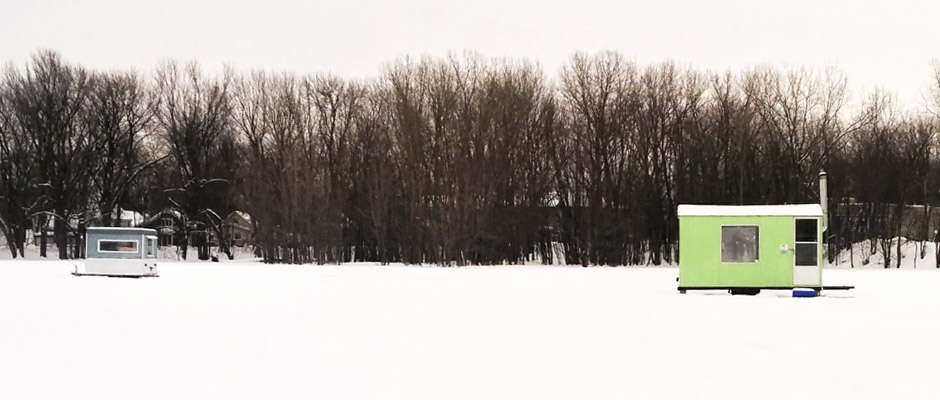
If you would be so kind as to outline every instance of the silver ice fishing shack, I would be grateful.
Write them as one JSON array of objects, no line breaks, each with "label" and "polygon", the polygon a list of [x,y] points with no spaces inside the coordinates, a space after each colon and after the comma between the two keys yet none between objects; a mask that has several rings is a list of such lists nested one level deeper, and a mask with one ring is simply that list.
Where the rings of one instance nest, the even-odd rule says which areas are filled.
[{"label": "silver ice fishing shack", "polygon": [[89,227],[86,231],[86,259],[83,271],[79,271],[77,265],[74,275],[85,276],[134,277],[157,277],[158,273],[156,260],[158,235],[154,229],[117,227]]}]

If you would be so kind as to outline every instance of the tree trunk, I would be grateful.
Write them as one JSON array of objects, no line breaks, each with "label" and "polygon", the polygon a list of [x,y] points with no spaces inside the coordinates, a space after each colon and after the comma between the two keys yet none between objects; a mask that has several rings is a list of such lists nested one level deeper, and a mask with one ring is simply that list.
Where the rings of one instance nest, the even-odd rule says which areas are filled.
[{"label": "tree trunk", "polygon": [[24,251],[25,251],[26,231],[24,227],[21,226],[16,228],[16,243],[17,249],[21,258],[25,258]]},{"label": "tree trunk", "polygon": [[101,215],[101,226],[109,227],[112,223],[112,215],[113,209],[111,210],[105,209],[104,204],[102,204],[103,206],[98,210]]},{"label": "tree trunk", "polygon": [[850,248],[849,246],[850,256],[850,268],[854,269],[854,244],[850,242]]},{"label": "tree trunk", "polygon": [[65,222],[59,218],[55,218],[54,223],[54,237],[60,259],[68,259],[68,249],[67,232]]},{"label": "tree trunk", "polygon": [[86,256],[85,252],[86,226],[85,218],[81,218],[79,222],[78,228],[75,235],[76,249],[76,258],[84,259]]},{"label": "tree trunk", "polygon": [[[935,252],[935,262],[936,268],[940,269],[940,229],[938,229],[935,234],[934,236]],[[929,219],[928,221],[928,226],[929,224]]]},{"label": "tree trunk", "polygon": [[208,233],[204,230],[196,235],[198,236],[195,245],[197,249],[197,256],[199,260],[209,260],[210,256],[209,256]]},{"label": "tree trunk", "polygon": [[39,216],[40,241],[40,256],[46,259],[47,255],[47,243],[48,239],[47,237],[46,222],[46,218],[47,218],[45,214]]},{"label": "tree trunk", "polygon": [[902,240],[901,231],[901,226],[902,216],[897,217],[898,222],[897,231],[897,243],[896,250],[897,248],[896,264],[896,268],[901,268],[902,255],[901,250],[902,252],[901,244]]},{"label": "tree trunk", "polygon": [[8,245],[8,248],[11,253],[13,259],[17,258],[17,247],[15,243],[15,232],[12,233],[5,230],[4,235]]},{"label": "tree trunk", "polygon": [[184,229],[183,239],[181,243],[179,244],[181,253],[182,260],[186,260],[188,248],[189,236],[189,232]]},{"label": "tree trunk", "polygon": [[900,269],[901,265],[902,257],[901,250],[902,252],[901,245],[901,241],[902,241],[900,236],[898,236],[897,245],[896,250],[897,248],[896,264],[896,268]]}]

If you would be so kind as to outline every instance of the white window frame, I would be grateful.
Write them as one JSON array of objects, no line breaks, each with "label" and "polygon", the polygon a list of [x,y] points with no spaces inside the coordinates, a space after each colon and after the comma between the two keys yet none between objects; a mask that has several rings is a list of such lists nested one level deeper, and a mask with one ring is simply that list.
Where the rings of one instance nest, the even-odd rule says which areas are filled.
[{"label": "white window frame", "polygon": [[[818,267],[822,256],[820,250],[820,240],[821,242],[820,234],[821,230],[819,217],[794,217],[794,250],[793,263],[795,267]],[[816,236],[814,241],[797,241],[796,237],[797,235],[796,228],[797,220],[812,220],[815,222],[816,230]],[[801,265],[797,264],[796,249],[798,244],[811,244],[815,246],[816,259],[816,263],[812,265]]]},{"label": "white window frame", "polygon": [[[752,264],[760,264],[761,254],[760,244],[763,242],[761,229],[759,224],[722,224],[718,236],[719,263],[727,265]],[[756,248],[757,254],[754,261],[745,261],[729,262],[723,261],[722,253],[723,249],[723,229],[726,227],[753,227],[757,229],[757,240],[758,242]]]},{"label": "white window frame", "polygon": [[[135,239],[97,239],[97,251],[100,253],[107,253],[130,254],[137,254],[141,252],[140,241]],[[134,242],[137,250],[133,251],[126,251],[102,250],[100,245],[104,242]]]}]

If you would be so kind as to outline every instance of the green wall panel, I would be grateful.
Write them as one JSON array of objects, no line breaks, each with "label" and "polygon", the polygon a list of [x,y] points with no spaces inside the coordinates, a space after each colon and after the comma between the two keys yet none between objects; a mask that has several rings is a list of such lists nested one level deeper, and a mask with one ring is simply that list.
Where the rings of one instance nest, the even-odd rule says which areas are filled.
[{"label": "green wall panel", "polygon": [[[745,217],[701,216],[683,216],[679,220],[680,236],[680,286],[695,287],[756,287],[793,286],[793,252],[789,250],[782,253],[779,248],[785,244],[791,250],[794,244],[794,224],[792,216],[755,216]],[[722,263],[720,251],[721,247],[721,225],[759,225],[759,261],[752,263]]]}]

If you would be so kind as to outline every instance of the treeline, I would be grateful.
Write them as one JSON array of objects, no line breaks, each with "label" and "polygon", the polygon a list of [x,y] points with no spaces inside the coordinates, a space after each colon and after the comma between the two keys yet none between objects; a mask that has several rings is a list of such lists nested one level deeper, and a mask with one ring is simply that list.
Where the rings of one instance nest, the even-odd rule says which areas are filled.
[{"label": "treeline", "polygon": [[888,239],[901,234],[901,204],[940,204],[937,158],[936,115],[901,113],[889,93],[877,92],[849,111],[845,79],[838,71],[753,67],[738,73],[715,73],[679,67],[671,62],[641,67],[616,53],[575,54],[555,79],[549,79],[537,65],[524,61],[489,61],[475,55],[442,59],[398,60],[373,81],[352,81],[335,76],[256,72],[207,76],[194,64],[163,63],[150,78],[129,72],[98,72],[65,62],[54,52],[40,52],[24,67],[7,66],[0,87],[0,227],[14,257],[22,254],[27,231],[35,221],[54,220],[54,239],[61,258],[81,256],[80,248],[66,249],[68,232],[80,236],[84,225],[112,225],[115,210],[126,209],[153,215],[170,210],[179,216],[184,248],[195,247],[201,259],[209,257],[208,232],[221,238],[225,215],[239,209],[251,215],[256,249],[266,262],[325,263],[365,260],[450,264],[518,263],[533,260],[587,265],[654,264],[676,260],[678,236],[676,206],[681,203],[746,204],[817,202],[817,172],[830,172],[830,212],[840,203],[865,204],[851,219],[834,215],[829,233],[830,254],[862,239]]}]

